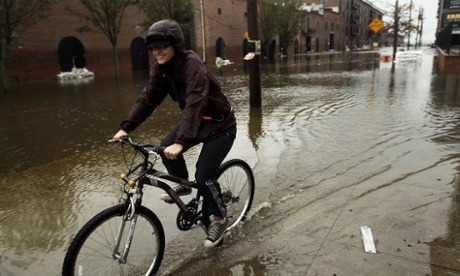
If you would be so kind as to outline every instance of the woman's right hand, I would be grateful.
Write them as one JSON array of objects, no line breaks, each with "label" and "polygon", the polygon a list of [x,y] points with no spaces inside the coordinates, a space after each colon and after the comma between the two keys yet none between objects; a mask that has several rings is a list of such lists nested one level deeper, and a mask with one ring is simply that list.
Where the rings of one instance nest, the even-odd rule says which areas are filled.
[{"label": "woman's right hand", "polygon": [[129,134],[125,131],[121,129],[108,141],[111,142],[117,142],[119,141],[121,137],[128,135]]}]

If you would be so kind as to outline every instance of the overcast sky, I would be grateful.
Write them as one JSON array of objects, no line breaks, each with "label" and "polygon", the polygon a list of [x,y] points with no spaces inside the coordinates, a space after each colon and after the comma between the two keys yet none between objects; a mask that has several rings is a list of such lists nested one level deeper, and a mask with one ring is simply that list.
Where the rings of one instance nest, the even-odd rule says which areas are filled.
[{"label": "overcast sky", "polygon": [[[423,28],[422,41],[424,44],[429,43],[433,43],[435,39],[435,35],[437,23],[438,0],[412,0],[414,5],[415,15],[413,11],[413,17],[415,25],[417,22],[417,17],[419,9],[423,7]],[[367,0],[371,3],[385,11],[393,11],[396,0]],[[399,5],[405,4],[409,4],[411,0],[399,0]],[[415,42],[415,33],[410,40]]]}]

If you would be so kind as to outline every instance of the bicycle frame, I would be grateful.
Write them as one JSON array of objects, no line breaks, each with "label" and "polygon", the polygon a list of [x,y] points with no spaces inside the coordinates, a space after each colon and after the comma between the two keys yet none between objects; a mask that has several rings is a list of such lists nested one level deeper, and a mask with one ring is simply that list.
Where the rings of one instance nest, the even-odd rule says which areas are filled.
[{"label": "bicycle frame", "polygon": [[[127,175],[122,177],[122,180],[126,183],[123,186],[123,192],[127,194],[126,202],[130,205],[126,213],[120,223],[120,226],[116,238],[115,244],[112,255],[114,259],[121,263],[125,263],[129,253],[137,221],[137,217],[136,208],[142,204],[144,185],[150,185],[161,189],[165,191],[179,208],[188,221],[195,225],[200,221],[203,216],[202,212],[192,212],[167,182],[171,182],[198,189],[195,183],[164,173],[153,168],[153,163],[147,161],[145,158],[143,162],[134,167]],[[122,231],[129,220],[130,222],[128,234],[125,239],[122,253],[119,251],[122,240]],[[135,187],[131,187],[130,183],[132,183],[128,177],[138,169],[142,167],[140,175],[135,179],[137,179]],[[198,191],[194,203],[200,202],[199,201],[200,196]]]},{"label": "bicycle frame", "polygon": [[[164,181],[167,181],[196,189],[198,188],[195,182],[191,182],[162,172],[152,168],[147,174],[152,176],[145,176],[139,180],[138,185],[143,186],[144,184],[156,187],[161,189],[169,195],[173,201],[185,215],[189,221],[197,221],[197,215],[190,211],[184,202],[177,194],[172,187]],[[197,191],[197,201],[199,197],[199,193]]]},{"label": "bicycle frame", "polygon": [[[178,184],[199,190],[196,183],[173,176],[158,170],[154,168],[154,163],[160,158],[158,152],[164,149],[156,145],[141,145],[135,144],[129,137],[125,137],[120,140],[128,144],[143,155],[143,161],[129,170],[127,175],[122,175],[121,178],[125,183],[125,187],[121,190],[128,194],[128,198],[132,198],[133,193],[130,190],[126,191],[126,185],[136,190],[138,196],[135,203],[130,202],[131,208],[131,215],[128,217],[134,216],[136,207],[141,205],[144,185],[156,187],[166,192],[170,196],[172,200],[178,207],[187,220],[193,224],[197,224],[203,217],[202,212],[197,210],[197,207],[200,197],[198,190],[195,199],[195,210],[191,210],[177,194],[168,183]],[[128,178],[132,174],[141,169],[138,175],[132,180]],[[150,155],[154,155],[154,162],[149,161]],[[148,150],[148,148],[153,148],[153,150]]]}]

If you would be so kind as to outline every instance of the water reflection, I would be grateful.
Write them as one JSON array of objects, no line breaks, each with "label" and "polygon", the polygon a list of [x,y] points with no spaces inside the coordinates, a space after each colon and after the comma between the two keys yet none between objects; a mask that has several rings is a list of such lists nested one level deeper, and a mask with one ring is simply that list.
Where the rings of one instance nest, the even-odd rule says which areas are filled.
[{"label": "water reflection", "polygon": [[266,267],[272,265],[277,267],[276,259],[272,259],[266,256],[262,256],[260,257],[256,257],[252,259],[247,261],[243,261],[235,262],[233,266],[229,268],[227,273],[223,272],[218,275],[245,275],[262,276],[269,272],[269,269]]},{"label": "water reflection", "polygon": [[[263,108],[249,108],[248,78],[243,64],[211,69],[218,78],[235,108],[239,126],[239,136],[231,155],[247,160],[254,169],[258,186],[255,205],[266,199],[276,202],[285,197],[294,197],[308,187],[308,196],[302,194],[302,201],[293,200],[292,206],[269,211],[288,213],[320,199],[327,201],[333,194],[349,187],[358,186],[355,197],[362,201],[372,192],[379,193],[386,187],[398,184],[411,176],[421,178],[416,184],[431,189],[434,184],[437,191],[434,195],[418,198],[413,201],[422,204],[427,199],[448,202],[439,195],[453,192],[448,179],[433,183],[422,180],[426,173],[433,176],[452,174],[458,165],[458,152],[460,152],[459,101],[460,86],[459,75],[438,75],[433,53],[428,53],[423,64],[398,65],[394,68],[378,62],[374,54],[349,52],[321,55],[299,56],[297,60],[279,64],[262,63]],[[84,222],[97,211],[116,202],[117,190],[113,179],[123,169],[119,148],[107,145],[106,139],[116,131],[117,125],[130,109],[147,77],[144,73],[117,82],[99,77],[85,84],[34,83],[25,85],[7,95],[0,95],[0,109],[2,113],[0,128],[1,155],[0,170],[0,241],[1,245],[0,274],[25,275],[58,275],[62,258],[70,239]],[[180,117],[176,104],[168,99],[133,135],[143,141],[154,141],[163,136]],[[262,257],[234,263],[229,269],[233,271],[266,271],[267,263]],[[400,189],[415,189],[406,183]]]},{"label": "water reflection", "polygon": [[250,110],[248,126],[248,134],[254,148],[257,152],[258,148],[258,142],[259,138],[263,135],[262,130],[263,119],[262,116],[262,109],[260,108],[254,107],[250,109]]},{"label": "water reflection", "polygon": [[460,74],[444,74],[442,75],[437,75],[433,76],[432,85],[431,83],[433,101],[431,102],[435,105],[439,105],[458,106],[460,99],[459,95],[460,87]]}]

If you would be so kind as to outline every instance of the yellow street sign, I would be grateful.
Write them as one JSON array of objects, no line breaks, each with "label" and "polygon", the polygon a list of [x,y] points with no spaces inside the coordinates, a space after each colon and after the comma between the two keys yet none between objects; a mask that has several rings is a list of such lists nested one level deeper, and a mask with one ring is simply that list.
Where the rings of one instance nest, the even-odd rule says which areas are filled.
[{"label": "yellow street sign", "polygon": [[374,18],[374,20],[368,25],[371,29],[373,31],[376,33],[383,27],[383,22],[378,18]]}]

